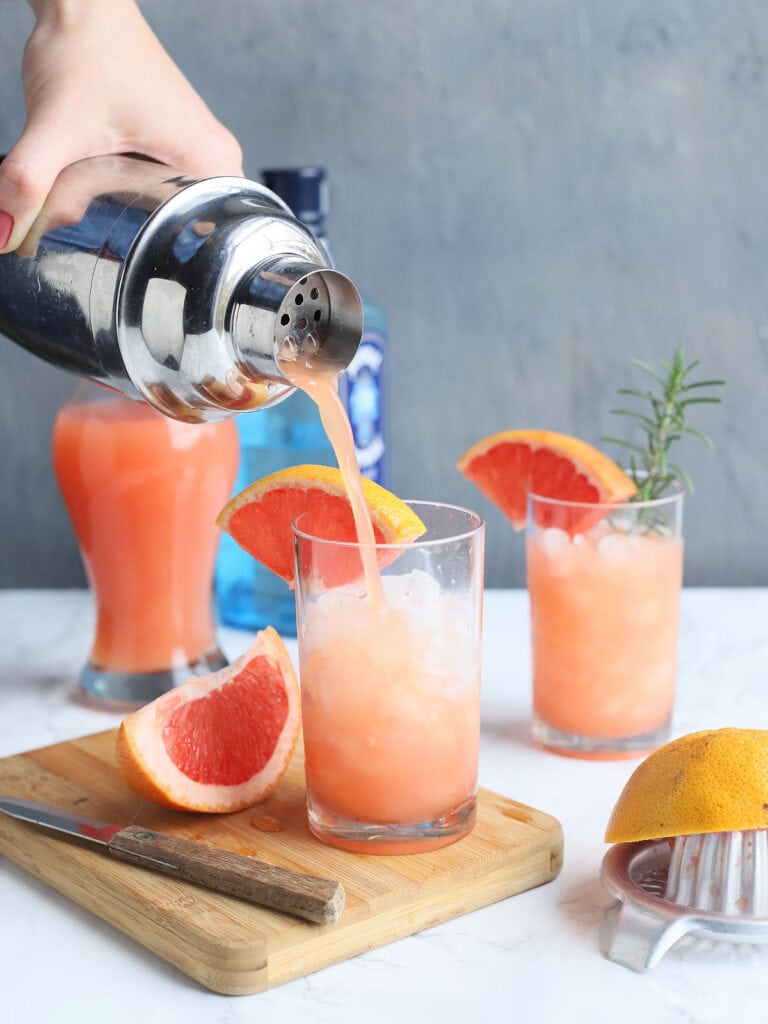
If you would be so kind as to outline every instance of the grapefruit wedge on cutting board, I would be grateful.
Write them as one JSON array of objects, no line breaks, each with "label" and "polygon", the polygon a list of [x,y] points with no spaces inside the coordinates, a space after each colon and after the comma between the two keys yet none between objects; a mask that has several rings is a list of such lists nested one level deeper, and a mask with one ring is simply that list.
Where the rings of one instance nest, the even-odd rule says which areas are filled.
[{"label": "grapefruit wedge on cutting board", "polygon": [[237,811],[264,800],[275,787],[287,768],[300,730],[300,698],[297,680],[288,652],[275,630],[269,627],[258,634],[250,648],[232,664],[208,676],[195,677],[126,717],[119,728],[116,749],[118,763],[125,783],[138,794],[154,802],[174,809],[220,813]]}]

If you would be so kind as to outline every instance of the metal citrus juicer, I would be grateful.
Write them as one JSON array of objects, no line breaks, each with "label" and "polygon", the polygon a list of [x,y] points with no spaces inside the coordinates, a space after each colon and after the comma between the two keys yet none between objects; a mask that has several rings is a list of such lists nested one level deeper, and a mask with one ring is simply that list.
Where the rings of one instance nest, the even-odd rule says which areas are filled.
[{"label": "metal citrus juicer", "polygon": [[601,874],[604,887],[617,902],[609,909],[605,922],[604,951],[608,959],[639,972],[653,969],[673,946],[684,939],[754,945],[768,943],[768,830],[754,830],[677,836],[673,839],[614,844],[603,859]]}]

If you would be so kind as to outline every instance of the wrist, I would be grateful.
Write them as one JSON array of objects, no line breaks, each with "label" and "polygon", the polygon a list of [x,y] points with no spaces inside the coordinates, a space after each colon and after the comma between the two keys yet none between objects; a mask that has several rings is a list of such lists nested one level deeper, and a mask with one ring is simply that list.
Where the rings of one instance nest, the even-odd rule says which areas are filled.
[{"label": "wrist", "polygon": [[38,22],[48,22],[53,28],[62,29],[80,23],[87,14],[96,12],[102,4],[108,2],[125,6],[135,6],[134,0],[28,0],[29,5],[32,9]]}]

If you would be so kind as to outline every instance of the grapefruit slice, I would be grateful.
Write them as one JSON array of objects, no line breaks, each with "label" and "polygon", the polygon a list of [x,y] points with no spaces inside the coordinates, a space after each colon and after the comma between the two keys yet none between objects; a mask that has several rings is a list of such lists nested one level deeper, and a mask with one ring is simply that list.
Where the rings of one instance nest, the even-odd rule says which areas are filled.
[{"label": "grapefruit slice", "polygon": [[[294,544],[291,524],[301,513],[308,513],[303,525],[307,533],[326,539],[354,543],[357,539],[351,506],[338,468],[318,465],[301,465],[274,473],[252,484],[230,500],[217,518],[217,525],[232,536],[239,546],[290,585],[294,586]],[[371,515],[376,543],[407,545],[425,532],[425,526],[406,503],[373,481],[363,478],[363,494]],[[339,583],[343,577],[352,578],[360,571],[346,571],[340,564],[332,582]],[[388,553],[381,553],[380,564],[386,562]]]},{"label": "grapefruit slice", "polygon": [[[637,491],[636,485],[613,460],[584,441],[553,431],[527,429],[501,432],[482,439],[466,451],[457,464],[457,468],[469,480],[509,518],[517,531],[525,526],[528,494],[568,501],[611,504],[629,500]],[[574,509],[571,533],[582,516]]]},{"label": "grapefruit slice", "polygon": [[288,652],[275,630],[269,627],[258,634],[250,648],[232,664],[208,676],[195,677],[126,717],[119,728],[116,749],[118,764],[126,785],[141,796],[173,809],[221,813],[241,810],[265,799],[283,776],[297,741],[300,725],[300,700],[297,680]]}]

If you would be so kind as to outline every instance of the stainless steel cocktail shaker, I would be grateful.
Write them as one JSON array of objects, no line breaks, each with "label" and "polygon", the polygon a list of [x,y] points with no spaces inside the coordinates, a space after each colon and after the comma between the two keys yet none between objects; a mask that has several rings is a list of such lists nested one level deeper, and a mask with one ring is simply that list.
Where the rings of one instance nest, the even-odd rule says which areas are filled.
[{"label": "stainless steel cocktail shaker", "polygon": [[211,421],[278,402],[293,390],[281,370],[281,358],[301,357],[314,366],[331,366],[340,373],[353,358],[362,333],[362,305],[350,279],[332,269],[321,245],[276,196],[259,184],[232,176],[198,180],[138,157],[115,156],[82,160],[61,172],[32,231],[19,252],[0,256],[0,332],[47,361],[143,400],[178,420]]}]

